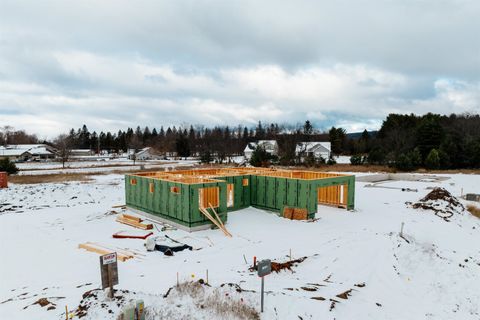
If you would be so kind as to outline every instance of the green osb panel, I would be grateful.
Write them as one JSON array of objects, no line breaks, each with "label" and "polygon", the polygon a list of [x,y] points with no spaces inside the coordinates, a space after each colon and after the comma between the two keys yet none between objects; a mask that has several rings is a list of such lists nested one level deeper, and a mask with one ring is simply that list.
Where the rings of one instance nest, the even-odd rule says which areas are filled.
[{"label": "green osb panel", "polygon": [[252,205],[256,205],[258,203],[257,188],[257,176],[251,176],[250,181],[250,193],[251,197],[250,200]]},{"label": "green osb panel", "polygon": [[309,193],[310,189],[309,186],[310,182],[305,180],[298,180],[298,192],[297,190],[298,200],[297,207],[302,208],[308,208]]},{"label": "green osb panel", "polygon": [[264,176],[257,176],[257,186],[256,184],[257,190],[257,205],[265,207],[266,205],[266,180]]},{"label": "green osb panel", "polygon": [[275,207],[275,178],[273,177],[265,177],[265,187],[266,191],[265,196],[265,206],[269,208],[274,209]]},{"label": "green osb panel", "polygon": [[298,180],[291,179],[287,179],[287,205],[289,206],[296,207],[298,203],[297,187],[298,181]]},{"label": "green osb panel", "polygon": [[286,187],[286,179],[284,178],[277,178],[276,181],[276,195],[275,193],[276,199],[276,207],[278,210],[282,210],[284,205],[286,204],[286,198],[287,194]]}]

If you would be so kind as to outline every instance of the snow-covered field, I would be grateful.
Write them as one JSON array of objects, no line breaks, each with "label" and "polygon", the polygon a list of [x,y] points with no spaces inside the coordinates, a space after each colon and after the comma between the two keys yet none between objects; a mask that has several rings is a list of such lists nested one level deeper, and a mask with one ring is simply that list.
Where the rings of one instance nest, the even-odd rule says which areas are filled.
[{"label": "snow-covered field", "polygon": [[17,166],[20,169],[19,174],[24,175],[55,174],[74,173],[102,173],[123,170],[138,170],[147,169],[170,168],[174,168],[178,166],[191,166],[199,163],[199,161],[191,159],[187,160],[159,160],[137,161],[134,164],[132,160],[124,159],[112,159],[114,160],[96,161],[73,161],[65,163],[65,168],[62,168],[62,164],[58,162],[32,162],[18,163]]},{"label": "snow-covered field", "polygon": [[[260,296],[260,281],[256,274],[248,271],[253,256],[284,262],[291,251],[293,258],[308,257],[290,271],[270,274],[265,280],[266,290],[265,311],[261,319],[480,319],[480,220],[465,212],[453,216],[448,222],[430,212],[411,208],[404,202],[414,202],[426,195],[431,187],[442,186],[456,196],[463,192],[478,192],[480,177],[476,175],[449,175],[451,179],[440,182],[397,181],[384,183],[390,187],[418,189],[418,192],[403,192],[397,189],[363,187],[368,183],[356,182],[356,211],[350,212],[336,208],[320,206],[316,222],[289,221],[268,212],[252,208],[230,213],[227,226],[234,238],[226,238],[218,229],[192,233],[176,230],[161,231],[154,229],[156,235],[165,235],[192,246],[195,250],[179,252],[170,257],[158,252],[145,252],[144,240],[111,238],[114,232],[132,229],[115,221],[116,215],[111,206],[124,203],[123,176],[110,174],[96,177],[93,182],[72,182],[61,184],[10,185],[9,189],[0,189],[0,319],[65,319],[65,305],[72,311],[77,308],[85,292],[100,287],[99,255],[77,248],[79,244],[89,241],[120,248],[127,248],[140,254],[135,258],[118,264],[120,284],[115,288],[122,289],[126,298],[142,298],[152,314],[169,319],[225,319],[222,315],[207,312],[190,300],[174,294],[166,298],[162,297],[177,281],[177,271],[181,281],[204,279],[208,268],[210,286],[205,289],[227,299],[238,299],[259,310]],[[114,319],[118,306],[111,302],[105,302],[106,307],[93,306],[83,319]],[[57,306],[51,310],[33,303],[44,297]],[[398,235],[404,221],[404,239]],[[97,292],[97,298],[103,303],[104,293]],[[343,299],[341,294],[349,290],[348,299]],[[237,284],[245,291],[236,292]]]}]

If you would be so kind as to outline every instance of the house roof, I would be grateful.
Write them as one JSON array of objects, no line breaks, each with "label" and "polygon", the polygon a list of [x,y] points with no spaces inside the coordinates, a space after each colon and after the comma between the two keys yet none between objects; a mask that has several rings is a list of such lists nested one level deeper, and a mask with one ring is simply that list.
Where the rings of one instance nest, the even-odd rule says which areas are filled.
[{"label": "house roof", "polygon": [[151,148],[152,147],[146,147],[142,149],[136,153],[136,157],[137,156],[150,152]]},{"label": "house roof", "polygon": [[256,148],[257,146],[261,146],[265,148],[267,150],[271,150],[273,151],[277,146],[277,141],[275,140],[259,140],[256,142],[247,143],[246,147],[245,147],[244,151],[251,151],[253,152]]},{"label": "house roof", "polygon": [[302,152],[331,152],[331,143],[329,142],[301,142],[297,144],[295,152],[297,153]]},{"label": "house roof", "polygon": [[45,144],[16,144],[14,145],[8,145],[4,148],[7,150],[18,150],[18,152],[22,151],[24,152],[28,151],[31,155],[50,155],[54,154],[54,148],[51,147]]},{"label": "house roof", "polygon": [[0,156],[5,157],[5,156],[8,157],[12,156],[17,157],[19,156],[31,154],[31,153],[25,150],[21,149],[14,149],[0,148]]}]

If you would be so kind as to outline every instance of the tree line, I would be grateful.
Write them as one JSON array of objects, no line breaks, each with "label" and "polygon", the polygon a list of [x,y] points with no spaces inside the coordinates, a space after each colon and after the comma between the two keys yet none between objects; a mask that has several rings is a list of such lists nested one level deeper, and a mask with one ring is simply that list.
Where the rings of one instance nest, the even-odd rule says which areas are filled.
[{"label": "tree line", "polygon": [[[369,164],[388,165],[406,171],[423,167],[431,169],[480,168],[480,116],[475,114],[443,115],[429,113],[421,116],[410,114],[391,114],[387,116],[378,132],[369,132],[365,130],[361,134],[349,135],[344,128],[333,127],[326,131],[317,130],[309,120],[295,126],[259,122],[255,127],[237,126],[237,127],[223,126],[208,127],[202,126],[174,126],[155,128],[143,127],[129,128],[115,132],[90,132],[86,125],[59,136],[55,140],[42,142],[64,149],[89,149],[96,152],[123,153],[130,149],[138,150],[145,147],[151,147],[159,153],[167,156],[190,157],[198,157],[204,162],[228,162],[232,157],[243,155],[246,144],[259,140],[276,140],[278,145],[278,155],[274,157],[263,154],[267,159],[260,158],[260,162],[288,165],[298,164],[312,166],[334,163],[334,159],[316,159],[310,155],[300,160],[295,151],[296,143],[312,141],[330,141],[333,155],[349,155],[351,163],[357,165]],[[17,131],[10,127],[3,127],[0,131],[0,141],[4,144],[39,143],[35,135],[30,135],[21,130]]]},{"label": "tree line", "polygon": [[419,168],[436,169],[480,168],[480,115],[466,114],[459,115],[453,114],[449,116],[429,113],[421,116],[413,115],[390,114],[383,122],[378,134],[373,138],[363,136],[355,143],[360,148],[365,148],[365,152],[354,152],[351,160],[352,164],[364,164],[362,163],[388,165],[404,171],[414,170]]}]

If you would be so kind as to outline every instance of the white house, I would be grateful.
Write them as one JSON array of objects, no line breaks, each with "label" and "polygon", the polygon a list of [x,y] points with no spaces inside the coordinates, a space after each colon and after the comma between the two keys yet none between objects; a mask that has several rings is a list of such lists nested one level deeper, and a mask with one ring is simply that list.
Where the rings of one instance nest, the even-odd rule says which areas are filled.
[{"label": "white house", "polygon": [[276,140],[260,140],[256,142],[247,143],[247,144],[244,150],[244,155],[246,159],[250,159],[254,150],[259,146],[265,149],[266,152],[272,155],[278,155],[278,145]]},{"label": "white house", "polygon": [[[3,147],[3,156],[9,153],[14,157],[18,157],[17,161],[24,161],[32,159],[40,160],[53,159],[56,157],[56,149],[52,147],[45,144],[18,144],[14,145],[8,145]],[[22,156],[23,153],[27,153],[25,154]]]},{"label": "white house", "polygon": [[128,157],[133,160],[133,159],[138,160],[150,160],[157,159],[158,157],[155,153],[154,155],[154,150],[150,147],[146,147],[142,149],[135,153],[130,153]]},{"label": "white house", "polygon": [[331,142],[301,142],[296,145],[295,155],[300,156],[302,160],[305,156],[311,156],[313,155],[316,159],[321,157],[327,160],[330,158],[331,152]]},{"label": "white house", "polygon": [[2,146],[0,148],[0,159],[8,158],[12,161],[19,162],[26,161],[32,158],[32,156],[29,152],[22,149],[9,149]]}]

